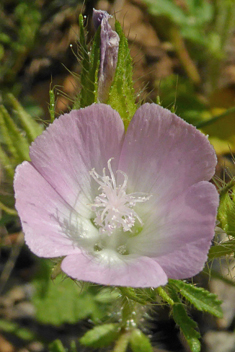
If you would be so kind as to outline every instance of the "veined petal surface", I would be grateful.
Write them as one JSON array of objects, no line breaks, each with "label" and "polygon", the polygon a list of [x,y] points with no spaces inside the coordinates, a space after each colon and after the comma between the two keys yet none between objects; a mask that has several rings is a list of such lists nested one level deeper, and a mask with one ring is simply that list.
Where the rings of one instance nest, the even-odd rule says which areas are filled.
[{"label": "veined petal surface", "polygon": [[62,261],[62,270],[74,279],[87,281],[107,285],[127,286],[134,287],[155,287],[167,284],[167,277],[164,271],[158,263],[152,259],[147,257],[128,258],[118,255],[114,252],[105,251],[104,253],[95,257],[82,253],[73,255],[69,255]]},{"label": "veined petal surface", "polygon": [[[15,189],[16,207],[21,219],[23,230],[25,234],[25,239],[27,244],[36,255],[44,257],[57,257],[66,255],[70,253],[75,253],[80,252],[72,232],[75,226],[80,229],[86,225],[85,219],[79,224],[73,220],[74,215],[78,220],[78,215],[71,206],[67,204],[64,200],[38,172],[29,162],[24,162],[17,168],[14,183]],[[97,231],[89,231],[90,237],[96,234]]]},{"label": "veined petal surface", "polygon": [[[156,207],[148,218],[147,217],[142,231],[137,237],[131,239],[129,246],[133,252],[142,255],[158,258],[168,254],[170,261],[172,253],[181,249],[186,248],[190,243],[190,249],[202,242],[205,243],[201,247],[201,257],[205,258],[211,243],[214,234],[216,213],[219,200],[219,196],[214,185],[206,181],[202,181],[191,186],[179,196],[167,203],[160,204]],[[191,259],[193,262],[193,254]]]},{"label": "veined petal surface", "polygon": [[170,200],[182,193],[185,189],[193,184],[204,180],[209,181],[214,174],[216,162],[217,162],[214,150],[205,136],[193,126],[187,123],[176,115],[158,105],[148,103],[141,106],[135,114],[128,128],[122,150],[118,168],[128,174],[130,191],[136,190],[153,194],[152,203],[163,201]]},{"label": "veined petal surface", "polygon": [[42,176],[68,204],[77,210],[83,217],[89,217],[90,213],[87,204],[90,204],[97,192],[97,187],[91,179],[89,172],[94,168],[98,173],[102,173],[103,168],[107,166],[107,162],[110,158],[114,158],[112,166],[115,170],[119,157],[124,135],[124,128],[123,123],[118,113],[109,106],[102,104],[96,104],[79,110],[74,110],[69,113],[62,116],[54,121],[34,142],[30,148],[30,155],[33,165]]}]

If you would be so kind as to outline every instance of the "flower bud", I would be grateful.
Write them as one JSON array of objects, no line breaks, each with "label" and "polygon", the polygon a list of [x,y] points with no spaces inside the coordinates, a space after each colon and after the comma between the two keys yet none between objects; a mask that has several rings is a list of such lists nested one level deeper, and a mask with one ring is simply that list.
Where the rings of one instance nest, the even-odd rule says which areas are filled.
[{"label": "flower bud", "polygon": [[117,63],[118,57],[119,43],[120,39],[117,33],[111,29],[111,27],[108,21],[111,16],[105,11],[97,10],[93,9],[93,21],[96,31],[100,25],[101,26],[100,37],[100,66],[99,73],[98,92],[98,96],[99,102],[106,102],[108,98],[110,88],[115,74]]}]

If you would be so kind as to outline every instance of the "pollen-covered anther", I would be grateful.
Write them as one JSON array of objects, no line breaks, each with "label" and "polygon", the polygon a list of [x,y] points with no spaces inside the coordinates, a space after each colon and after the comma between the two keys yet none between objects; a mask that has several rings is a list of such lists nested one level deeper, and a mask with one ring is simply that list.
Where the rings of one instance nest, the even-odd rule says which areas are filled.
[{"label": "pollen-covered anther", "polygon": [[103,170],[103,176],[100,176],[93,168],[90,172],[90,174],[93,178],[101,187],[97,188],[101,191],[99,195],[95,197],[94,202],[91,206],[92,210],[94,211],[96,216],[94,220],[95,225],[99,227],[99,232],[111,235],[116,229],[120,228],[125,232],[130,231],[137,220],[143,227],[143,222],[134,209],[137,203],[143,203],[150,199],[151,195],[145,194],[147,193],[137,192],[128,194],[126,193],[128,181],[128,176],[123,172],[119,170],[117,171],[123,175],[124,179],[121,185],[117,186],[115,177],[111,165],[111,159],[109,159],[107,164],[110,176],[106,175],[105,167]]}]

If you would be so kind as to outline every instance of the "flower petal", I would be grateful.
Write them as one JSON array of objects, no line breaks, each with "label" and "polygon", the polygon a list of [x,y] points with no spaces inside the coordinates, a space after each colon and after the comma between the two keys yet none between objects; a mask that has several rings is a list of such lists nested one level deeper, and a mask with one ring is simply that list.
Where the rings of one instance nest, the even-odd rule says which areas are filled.
[{"label": "flower petal", "polygon": [[207,259],[207,255],[211,242],[207,238],[203,239],[203,238],[191,243],[186,243],[178,250],[176,250],[169,255],[169,254],[161,256],[156,259],[157,263],[160,264],[163,269],[166,273],[169,278],[176,279],[184,279],[192,277],[199,273],[202,270]]},{"label": "flower petal", "polygon": [[83,216],[88,218],[90,213],[87,205],[91,203],[94,198],[94,193],[97,188],[96,184],[93,190],[94,181],[91,178],[89,173],[93,167],[100,175],[104,167],[107,167],[107,162],[110,158],[114,158],[112,164],[113,170],[118,161],[123,139],[124,131],[123,123],[118,113],[109,106],[102,104],[94,104],[84,109],[74,110],[69,113],[62,116],[56,120],[35,140],[30,149],[30,155],[33,165],[44,178],[65,201],[79,212]]},{"label": "flower petal", "polygon": [[172,199],[176,196],[182,193],[185,189],[193,184],[203,180],[210,180],[214,173],[216,162],[216,158],[214,150],[205,136],[194,127],[190,125],[174,114],[158,105],[154,104],[145,104],[138,109],[131,122],[127,131],[120,158],[119,169],[125,172],[128,176],[130,187],[130,192],[146,192],[152,194],[152,201],[156,200],[158,202],[162,199]]},{"label": "flower petal", "polygon": [[96,237],[98,232],[85,218],[82,222],[77,214],[47,182],[29,162],[25,162],[17,167],[14,182],[16,202],[16,208],[20,216],[25,237],[26,243],[35,254],[42,257],[55,257],[81,252],[77,245],[86,242],[92,243],[96,240],[90,240]]},{"label": "flower petal", "polygon": [[[177,197],[173,200],[166,203],[162,202],[152,211],[152,215],[146,220],[143,230],[138,236],[132,238],[128,246],[129,252],[145,256],[155,257],[156,260],[163,255],[168,255],[170,260],[175,251],[177,251],[192,243],[204,243],[201,249],[201,258],[205,258],[214,235],[216,213],[219,202],[219,196],[214,185],[206,181],[202,181],[188,188],[181,196]],[[195,257],[192,256],[192,265]]]},{"label": "flower petal", "polygon": [[133,258],[125,258],[125,260],[120,259],[115,252],[111,253],[106,252],[102,256],[92,257],[82,253],[68,256],[63,260],[61,267],[65,273],[75,279],[79,280],[88,281],[100,284],[136,287],[157,287],[161,285],[165,285],[167,282],[167,277],[165,273],[158,263],[152,259],[147,257]]}]

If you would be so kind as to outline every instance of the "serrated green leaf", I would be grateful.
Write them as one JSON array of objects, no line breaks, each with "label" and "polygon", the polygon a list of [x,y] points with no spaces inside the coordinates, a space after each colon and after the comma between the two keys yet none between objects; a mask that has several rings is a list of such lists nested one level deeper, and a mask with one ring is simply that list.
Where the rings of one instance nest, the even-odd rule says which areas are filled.
[{"label": "serrated green leaf", "polygon": [[221,191],[220,198],[220,202],[218,210],[218,220],[220,221],[220,225],[223,230],[229,235],[235,237],[235,179],[232,179],[229,184],[225,186],[225,188]]},{"label": "serrated green leaf", "polygon": [[204,311],[209,313],[221,319],[223,315],[222,311],[221,306],[222,301],[217,300],[217,295],[216,295],[202,288],[200,288],[182,281],[170,279],[168,284],[174,286],[180,294],[181,295],[186,299],[200,311]]},{"label": "serrated green leaf", "polygon": [[153,352],[153,350],[149,339],[146,335],[142,333],[142,331],[138,329],[134,329],[131,334],[130,341],[130,346],[133,352]]},{"label": "serrated green leaf", "polygon": [[235,253],[235,240],[230,240],[232,241],[227,241],[223,243],[212,246],[209,251],[208,258],[210,260],[214,260],[212,259],[223,257],[227,255],[230,255]]},{"label": "serrated green leaf", "polygon": [[128,125],[135,112],[137,107],[135,103],[135,95],[133,86],[132,67],[132,58],[131,58],[127,40],[125,36],[121,27],[120,23],[116,21],[115,27],[116,31],[120,38],[118,56],[118,60],[115,74],[114,79],[112,85],[110,89],[109,96],[107,103],[114,109],[118,111],[124,122],[126,129]]},{"label": "serrated green leaf", "polygon": [[57,340],[53,341],[49,346],[49,352],[67,352],[62,343],[58,338]]},{"label": "serrated green leaf", "polygon": [[83,345],[90,347],[97,348],[108,346],[114,341],[117,339],[120,331],[119,326],[118,324],[102,324],[104,325],[97,326],[90,330],[80,339],[80,343]]},{"label": "serrated green leaf", "polygon": [[176,303],[173,307],[172,314],[173,312],[173,318],[180,329],[189,345],[192,352],[200,352],[201,350],[201,345],[199,340],[200,336],[200,333],[195,329],[197,329],[197,325],[195,321],[194,321],[188,316],[186,311],[182,303]]},{"label": "serrated green leaf", "polygon": [[8,94],[8,98],[11,104],[20,120],[25,132],[29,143],[31,144],[37,136],[41,134],[43,131],[43,127],[34,120],[23,108],[17,100],[12,94]]}]

